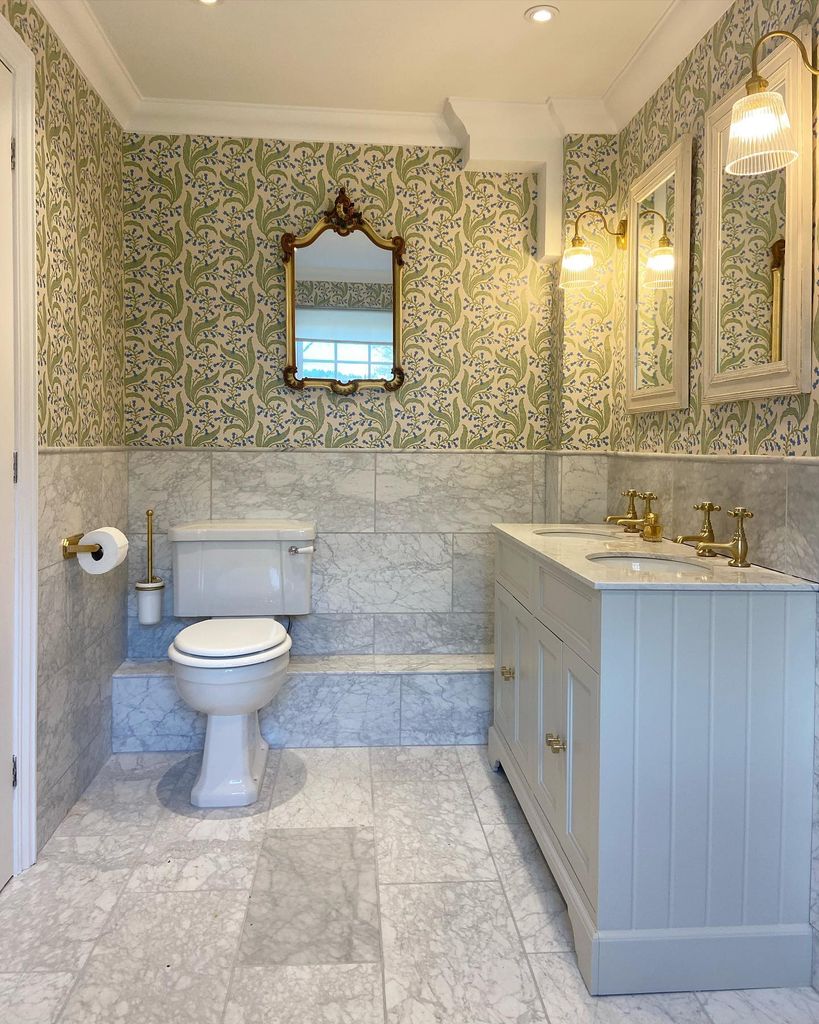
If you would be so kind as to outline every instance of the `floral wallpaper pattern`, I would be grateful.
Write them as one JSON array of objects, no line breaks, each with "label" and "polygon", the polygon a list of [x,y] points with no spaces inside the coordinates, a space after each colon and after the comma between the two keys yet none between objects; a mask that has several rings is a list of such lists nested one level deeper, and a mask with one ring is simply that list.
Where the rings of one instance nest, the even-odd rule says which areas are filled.
[{"label": "floral wallpaper pattern", "polygon": [[596,234],[590,240],[599,247],[604,270],[597,285],[578,296],[563,296],[563,317],[566,327],[561,435],[566,448],[607,447],[622,450],[691,453],[819,454],[819,306],[814,299],[814,394],[704,406],[701,391],[702,352],[701,335],[703,204],[703,142],[705,110],[748,76],[751,47],[760,34],[775,27],[792,29],[818,20],[817,0],[737,0],[618,136],[568,136],[564,152],[566,216],[584,205],[599,205],[611,216],[625,209],[629,184],[684,132],[694,133],[692,276],[690,314],[691,400],[687,410],[629,416],[626,411],[625,359],[624,257]]},{"label": "floral wallpaper pattern", "polygon": [[[544,448],[550,445],[548,407],[556,392],[550,345],[554,267],[539,267],[532,257],[534,226],[534,178],[522,174],[461,172],[455,150],[297,143],[231,138],[126,135],[124,150],[125,196],[126,409],[127,441],[139,445],[408,448]],[[406,383],[396,395],[375,390],[345,398],[316,388],[294,393],[281,380],[284,352],[284,286],[279,241],[283,231],[304,232],[343,186],[380,233],[402,233],[408,244],[403,282]]]},{"label": "floral wallpaper pattern", "polygon": [[123,356],[124,346],[122,276],[122,130],[97,94],[91,88],[38,10],[27,0],[0,0],[0,10],[36,57],[36,251],[39,394],[39,441],[42,446],[83,446],[120,445],[123,441]]},{"label": "floral wallpaper pattern", "polygon": [[392,285],[368,282],[351,282],[308,280],[296,280],[296,306],[330,309],[343,308],[361,310],[371,309],[380,310],[392,310]]}]

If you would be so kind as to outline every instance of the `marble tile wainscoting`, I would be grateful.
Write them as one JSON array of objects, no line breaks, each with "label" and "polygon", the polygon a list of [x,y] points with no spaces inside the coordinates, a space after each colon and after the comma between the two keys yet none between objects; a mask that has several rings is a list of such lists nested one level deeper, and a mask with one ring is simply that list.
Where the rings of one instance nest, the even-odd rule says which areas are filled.
[{"label": "marble tile wainscoting", "polygon": [[75,560],[63,560],[59,544],[64,536],[109,524],[125,531],[127,511],[127,455],[122,449],[89,448],[40,451],[39,464],[39,594],[37,740],[38,849],[43,845],[111,754],[112,714],[111,675],[124,658],[126,635],[126,596],[127,572],[125,565],[103,576],[87,576]]},{"label": "marble tile wainscoting", "polygon": [[457,654],[493,651],[493,521],[541,521],[545,515],[546,464],[541,453],[301,451],[234,450],[228,451],[133,449],[129,453],[129,581],[132,585],[145,571],[145,509],[155,508],[155,571],[166,580],[164,621],[156,627],[139,627],[132,586],[129,593],[128,654],[131,659],[165,658],[168,644],[185,622],[173,619],[173,587],[168,526],[187,521],[225,518],[284,517],[315,519],[319,536],[313,570],[313,614],[293,620],[294,653],[299,655],[368,654]]}]

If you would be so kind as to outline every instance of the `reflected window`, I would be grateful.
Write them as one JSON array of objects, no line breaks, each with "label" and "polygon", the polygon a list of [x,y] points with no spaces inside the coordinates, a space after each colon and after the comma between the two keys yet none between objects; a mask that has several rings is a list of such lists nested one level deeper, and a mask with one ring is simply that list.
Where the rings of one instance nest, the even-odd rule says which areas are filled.
[{"label": "reflected window", "polygon": [[391,378],[392,374],[392,312],[377,310],[355,310],[321,309],[296,307],[296,344],[297,364],[305,377],[342,380]]}]

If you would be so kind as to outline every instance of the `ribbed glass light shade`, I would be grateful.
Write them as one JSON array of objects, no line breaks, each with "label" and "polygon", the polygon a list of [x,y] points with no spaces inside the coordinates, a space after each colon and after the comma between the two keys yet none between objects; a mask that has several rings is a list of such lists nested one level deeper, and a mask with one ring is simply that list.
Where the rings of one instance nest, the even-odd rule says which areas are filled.
[{"label": "ribbed glass light shade", "polygon": [[591,285],[594,279],[594,261],[591,250],[584,246],[567,250],[562,261],[558,287],[565,290],[579,289]]},{"label": "ribbed glass light shade", "polygon": [[647,288],[658,290],[671,289],[673,284],[675,261],[673,248],[669,245],[661,245],[651,250],[647,258],[644,282]]},{"label": "ribbed glass light shade", "polygon": [[785,167],[797,159],[799,154],[783,98],[780,93],[774,91],[755,92],[742,98],[733,105],[725,170],[731,174],[741,176],[762,174]]}]

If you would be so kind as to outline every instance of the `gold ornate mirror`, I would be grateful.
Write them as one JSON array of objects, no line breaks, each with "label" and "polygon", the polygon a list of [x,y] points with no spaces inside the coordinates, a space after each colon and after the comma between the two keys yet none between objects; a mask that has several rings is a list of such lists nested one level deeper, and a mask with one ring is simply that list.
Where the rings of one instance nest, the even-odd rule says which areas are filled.
[{"label": "gold ornate mirror", "polygon": [[302,237],[286,232],[281,240],[285,270],[287,351],[283,376],[287,386],[298,391],[310,386],[329,388],[336,394],[349,395],[363,388],[381,387],[394,392],[404,383],[401,341],[401,277],[405,244],[402,236],[381,237],[365,219],[342,188],[317,224]]}]

